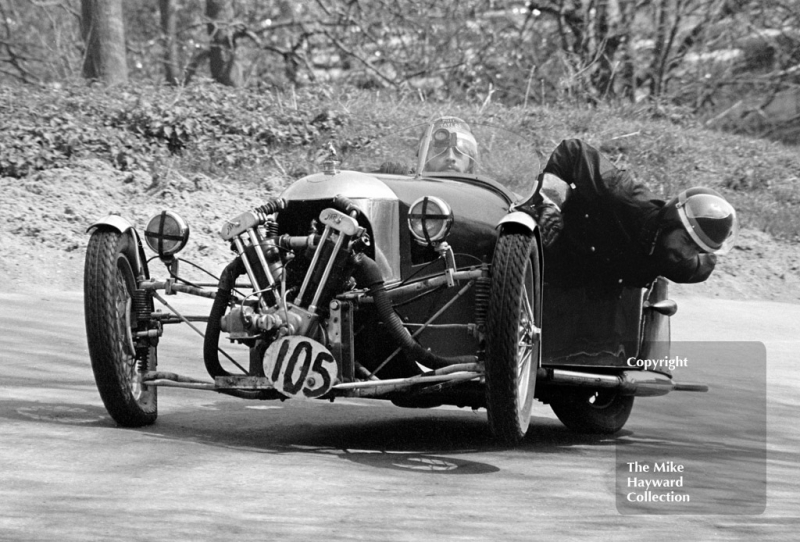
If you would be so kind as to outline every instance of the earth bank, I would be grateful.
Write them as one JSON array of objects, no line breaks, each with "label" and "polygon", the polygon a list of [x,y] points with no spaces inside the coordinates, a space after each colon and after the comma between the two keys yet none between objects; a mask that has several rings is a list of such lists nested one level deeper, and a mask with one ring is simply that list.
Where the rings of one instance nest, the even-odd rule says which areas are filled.
[{"label": "earth bank", "polygon": [[[76,163],[74,167],[46,170],[24,179],[0,178],[0,186],[3,196],[0,206],[0,247],[3,255],[0,265],[0,275],[6,291],[26,290],[40,287],[73,290],[82,290],[83,260],[89,237],[85,231],[92,222],[108,214],[118,214],[130,220],[138,228],[143,228],[150,216],[165,209],[176,211],[186,220],[191,229],[189,244],[182,257],[198,263],[213,273],[218,273],[231,258],[229,248],[216,234],[223,221],[259,204],[286,182],[281,179],[267,179],[259,186],[199,175],[187,178],[173,171],[167,178],[155,179],[144,171],[122,172],[100,159],[88,159]],[[704,283],[695,285],[671,285],[671,292],[685,296],[698,296],[745,300],[756,299],[800,303],[800,251],[797,244],[775,239],[762,231],[742,230],[737,245],[731,253],[721,258],[712,277]],[[158,262],[151,268],[156,276],[161,276]]]}]

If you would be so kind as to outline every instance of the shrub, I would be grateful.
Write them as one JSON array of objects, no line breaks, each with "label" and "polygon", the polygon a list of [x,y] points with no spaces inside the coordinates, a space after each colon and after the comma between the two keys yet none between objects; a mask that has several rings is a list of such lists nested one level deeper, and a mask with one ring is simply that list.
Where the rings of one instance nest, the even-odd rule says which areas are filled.
[{"label": "shrub", "polygon": [[348,88],[315,87],[288,93],[227,88],[204,81],[186,87],[140,86],[108,89],[97,86],[67,86],[59,88],[0,87],[0,175],[21,178],[39,170],[64,167],[76,158],[97,157],[122,170],[142,169],[156,176],[164,165],[187,174],[200,173],[278,189],[283,182],[309,171],[320,148],[331,140],[343,152],[363,145],[371,139],[446,114],[508,126],[530,138],[541,148],[542,163],[562,138],[579,137],[600,148],[619,166],[629,168],[664,199],[689,186],[705,185],[719,190],[739,209],[743,227],[757,228],[787,239],[800,238],[800,218],[795,210],[800,198],[800,158],[795,149],[777,143],[709,131],[684,111],[666,110],[648,104],[619,106],[504,107],[496,103],[472,104],[421,100],[416,94],[372,92]]}]

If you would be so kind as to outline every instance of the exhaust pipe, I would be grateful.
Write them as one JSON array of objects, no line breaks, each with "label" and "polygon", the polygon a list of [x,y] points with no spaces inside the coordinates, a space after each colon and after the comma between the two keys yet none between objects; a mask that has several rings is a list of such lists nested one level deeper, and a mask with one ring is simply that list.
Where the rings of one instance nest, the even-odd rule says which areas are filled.
[{"label": "exhaust pipe", "polygon": [[709,387],[703,384],[677,383],[670,378],[662,374],[649,371],[624,371],[618,375],[589,373],[559,369],[539,368],[537,375],[541,382],[554,385],[584,387],[606,388],[617,389],[624,395],[643,397],[650,396],[662,396],[674,391],[708,392]]}]

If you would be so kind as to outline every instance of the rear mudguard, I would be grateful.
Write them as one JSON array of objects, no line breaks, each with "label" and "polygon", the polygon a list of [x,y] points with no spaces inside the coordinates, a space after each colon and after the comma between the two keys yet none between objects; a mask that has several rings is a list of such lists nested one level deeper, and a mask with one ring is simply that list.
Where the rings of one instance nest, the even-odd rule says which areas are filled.
[{"label": "rear mudguard", "polygon": [[135,267],[135,273],[137,277],[150,278],[147,262],[139,234],[131,223],[126,219],[118,215],[109,215],[94,222],[86,229],[87,233],[91,233],[98,228],[115,230],[123,235],[131,235],[137,250],[127,254],[128,258]]}]

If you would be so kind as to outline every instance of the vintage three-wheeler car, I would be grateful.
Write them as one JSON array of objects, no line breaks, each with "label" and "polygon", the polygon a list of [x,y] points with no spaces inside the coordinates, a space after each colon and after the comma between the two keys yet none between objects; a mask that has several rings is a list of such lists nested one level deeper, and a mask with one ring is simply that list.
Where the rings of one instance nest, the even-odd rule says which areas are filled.
[{"label": "vintage three-wheeler car", "polygon": [[[469,141],[427,123],[384,137],[365,141],[342,152],[333,141],[317,172],[301,177],[277,196],[222,223],[219,240],[232,248],[231,260],[212,284],[187,280],[176,256],[188,241],[189,227],[179,215],[167,210],[153,217],[141,232],[120,216],[109,216],[93,224],[85,265],[85,313],[90,356],[99,392],[110,415],[122,426],[143,426],[156,421],[158,387],[180,387],[207,390],[253,400],[332,400],[343,396],[382,399],[403,407],[428,408],[446,404],[486,410],[491,433],[503,444],[519,443],[529,428],[533,399],[549,403],[560,420],[574,431],[614,433],[628,420],[635,396],[662,395],[677,389],[702,390],[703,386],[675,384],[669,372],[647,371],[629,359],[663,358],[669,354],[669,318],[676,310],[662,278],[645,288],[626,288],[612,299],[597,299],[580,288],[551,287],[543,281],[542,243],[534,212],[541,186],[539,148],[509,131],[472,122]],[[205,320],[203,362],[211,379],[192,378],[157,368],[157,346],[172,325]],[[206,315],[189,317],[172,308],[164,296],[181,293],[208,298],[211,306]],[[446,153],[468,156],[469,168],[432,167],[430,157]],[[148,245],[163,263],[163,278],[154,277],[143,246]],[[247,361],[237,360],[226,351],[230,344],[246,351]],[[168,308],[156,311],[156,300]]]}]

